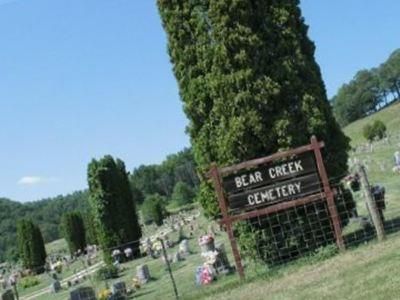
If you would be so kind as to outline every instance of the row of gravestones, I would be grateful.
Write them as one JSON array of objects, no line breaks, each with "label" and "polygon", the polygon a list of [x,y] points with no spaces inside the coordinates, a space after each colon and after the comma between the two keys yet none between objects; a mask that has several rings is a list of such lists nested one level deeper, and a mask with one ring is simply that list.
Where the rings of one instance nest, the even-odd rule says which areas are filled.
[{"label": "row of gravestones", "polygon": [[387,162],[382,160],[383,161],[377,161],[373,159],[369,156],[362,160],[358,159],[357,157],[349,158],[349,166],[351,167],[356,165],[360,163],[362,163],[366,170],[369,170],[371,166],[375,166],[382,172],[386,172],[392,168],[392,172],[396,172],[398,167],[400,170],[400,151],[396,151],[394,154],[393,159],[394,163],[394,167],[392,167],[388,166]]},{"label": "row of gravestones", "polygon": [[[96,298],[95,292],[93,288],[89,287],[80,287],[70,292],[70,300],[95,300]],[[121,281],[113,284],[111,291],[111,296],[107,299],[112,300],[122,300],[127,298],[128,293],[125,282]],[[139,265],[136,270],[137,272],[137,277],[141,284],[145,284],[151,279],[149,270],[147,265]]]},{"label": "row of gravestones", "polygon": [[[80,287],[70,292],[70,300],[97,300],[96,295],[94,289],[90,287]],[[109,300],[123,300],[127,299],[128,294],[125,282],[117,282],[112,285],[111,294],[108,299]]]},{"label": "row of gravestones", "polygon": [[[225,249],[223,244],[220,244],[215,247],[212,244],[211,248],[203,249],[201,250],[212,251],[217,251],[218,254],[217,259],[213,267],[214,267],[217,273],[224,274],[228,273],[231,269],[226,253]],[[94,290],[89,287],[82,287],[70,292],[70,300],[94,300],[96,299]],[[125,299],[127,294],[126,286],[124,282],[118,282],[114,284],[112,290],[112,295],[110,299],[114,300]],[[144,284],[150,281],[151,277],[148,265],[145,264],[137,266],[136,271],[136,275],[140,283]],[[189,249],[189,245],[187,240],[183,240],[180,245],[180,251],[188,255],[190,253]]]},{"label": "row of gravestones", "polygon": [[[93,289],[89,287],[81,287],[70,292],[70,300],[90,300],[95,299],[95,293]],[[120,299],[125,299],[127,294],[125,282],[116,282],[113,286],[111,299],[115,300]],[[145,264],[137,266],[136,271],[136,276],[141,284],[144,284],[150,281],[151,277],[148,265]],[[180,245],[180,251],[188,256],[189,250],[188,240],[183,240]],[[53,283],[52,287],[52,291],[56,292],[62,287],[57,284]]]}]

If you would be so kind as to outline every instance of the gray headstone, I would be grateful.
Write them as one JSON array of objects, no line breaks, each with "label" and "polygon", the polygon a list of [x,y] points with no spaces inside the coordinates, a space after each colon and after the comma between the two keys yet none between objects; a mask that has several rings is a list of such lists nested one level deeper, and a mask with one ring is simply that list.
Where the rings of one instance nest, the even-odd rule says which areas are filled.
[{"label": "gray headstone", "polygon": [[174,253],[173,258],[174,259],[172,259],[174,263],[178,262],[183,260],[183,259],[180,253],[179,252],[175,252],[177,253]]},{"label": "gray headstone", "polygon": [[217,250],[218,254],[217,260],[215,266],[218,272],[223,273],[228,273],[230,270],[230,264],[226,253],[224,244],[218,244],[216,247],[216,252]]},{"label": "gray headstone", "polygon": [[5,290],[7,291],[3,291],[0,295],[0,300],[14,300],[14,295],[12,291],[13,290]]},{"label": "gray headstone", "polygon": [[179,248],[182,254],[184,255],[188,255],[190,254],[189,247],[189,241],[187,239],[183,239],[185,240],[182,240],[179,246]]},{"label": "gray headstone", "polygon": [[150,273],[147,265],[138,265],[136,269],[136,273],[139,280],[142,284],[147,283],[150,279]]},{"label": "gray headstone", "polygon": [[70,300],[96,300],[96,298],[95,291],[90,287],[80,287],[70,292]]},{"label": "gray headstone", "polygon": [[61,290],[61,286],[60,281],[56,280],[50,285],[50,289],[51,293],[57,293]]},{"label": "gray headstone", "polygon": [[113,284],[112,288],[112,292],[113,294],[117,294],[126,295],[127,293],[126,286],[125,282],[124,282],[120,281],[122,282],[117,282]]}]

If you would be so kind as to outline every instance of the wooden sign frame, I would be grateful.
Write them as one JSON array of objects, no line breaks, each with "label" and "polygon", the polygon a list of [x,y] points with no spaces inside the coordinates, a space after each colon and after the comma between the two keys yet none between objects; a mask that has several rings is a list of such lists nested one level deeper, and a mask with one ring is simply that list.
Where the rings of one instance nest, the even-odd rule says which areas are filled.
[{"label": "wooden sign frame", "polygon": [[[221,223],[225,226],[231,246],[237,270],[241,279],[244,279],[245,275],[236,240],[234,236],[232,226],[233,222],[266,215],[289,209],[294,207],[311,203],[315,201],[326,199],[337,245],[341,251],[345,248],[340,222],[340,220],[334,200],[334,194],[330,186],[328,178],[322,157],[321,150],[324,146],[324,142],[318,141],[316,137],[312,136],[309,144],[291,150],[279,152],[268,156],[243,162],[235,165],[219,168],[216,163],[212,163],[209,175],[213,181],[219,204],[222,216]],[[229,213],[227,197],[224,192],[222,181],[222,177],[246,169],[252,168],[272,162],[278,159],[284,158],[305,153],[312,152],[315,157],[318,173],[323,187],[323,191],[300,198],[289,201],[276,203],[269,206],[260,208],[239,214],[233,215]]]}]

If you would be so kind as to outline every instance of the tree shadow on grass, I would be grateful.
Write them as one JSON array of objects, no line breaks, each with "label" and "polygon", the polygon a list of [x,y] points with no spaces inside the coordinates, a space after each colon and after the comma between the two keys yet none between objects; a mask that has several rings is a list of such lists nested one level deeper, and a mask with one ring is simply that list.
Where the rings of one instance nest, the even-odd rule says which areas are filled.
[{"label": "tree shadow on grass", "polygon": [[[352,248],[368,242],[376,238],[376,233],[374,227],[370,225],[368,225],[344,236],[345,243],[348,248]],[[384,221],[384,230],[387,235],[395,233],[400,231],[400,216],[392,219]]]},{"label": "tree shadow on grass", "polygon": [[155,290],[153,289],[151,290],[143,291],[135,292],[128,297],[128,299],[135,299],[140,297],[143,296],[153,293]]}]

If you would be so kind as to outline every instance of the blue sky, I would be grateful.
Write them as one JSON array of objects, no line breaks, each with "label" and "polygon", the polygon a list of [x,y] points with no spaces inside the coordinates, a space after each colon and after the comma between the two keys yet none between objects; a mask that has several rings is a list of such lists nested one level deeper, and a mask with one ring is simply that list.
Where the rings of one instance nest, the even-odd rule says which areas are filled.
[{"label": "blue sky", "polygon": [[[0,175],[0,196],[23,202],[67,193],[86,187],[86,165],[94,157],[111,154],[124,160],[129,170],[141,164],[158,163],[168,154],[175,152],[190,144],[185,132],[186,120],[181,108],[177,87],[166,50],[166,39],[160,23],[154,0],[0,0]],[[357,70],[378,65],[395,49],[400,47],[400,0],[367,1],[363,0],[338,0],[332,1],[302,0],[303,15],[310,26],[310,36],[317,46],[316,58],[321,67],[329,96],[333,95],[341,84],[349,80]]]}]

